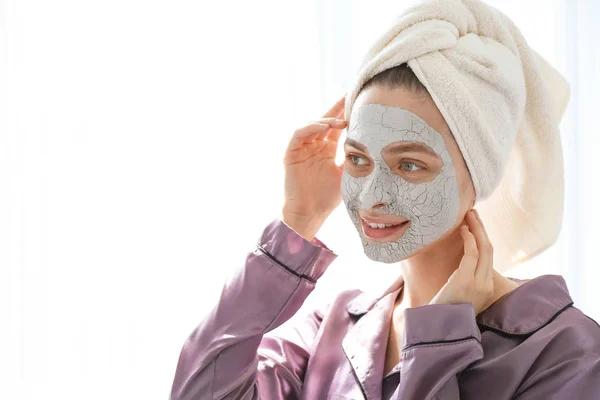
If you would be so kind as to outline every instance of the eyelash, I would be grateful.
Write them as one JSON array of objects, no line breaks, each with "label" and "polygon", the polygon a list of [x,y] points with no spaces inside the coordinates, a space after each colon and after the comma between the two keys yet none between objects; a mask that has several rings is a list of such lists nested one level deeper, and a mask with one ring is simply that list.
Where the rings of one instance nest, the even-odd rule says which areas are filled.
[{"label": "eyelash", "polygon": [[419,167],[419,169],[414,171],[408,171],[404,169],[404,171],[409,172],[417,172],[421,170],[424,170],[425,168],[419,164],[416,163],[412,161],[407,161],[403,160],[401,163],[402,166],[402,163],[412,164],[418,167]]},{"label": "eyelash", "polygon": [[[402,160],[400,164],[411,164],[419,167],[419,169],[417,170],[411,170],[401,169],[405,172],[414,173],[412,172],[416,172],[427,169],[423,166],[413,161],[403,160]],[[350,154],[345,157],[356,167],[361,167],[361,165],[358,165],[351,160],[354,158],[359,158],[365,160],[364,158],[353,154]]]},{"label": "eyelash", "polygon": [[350,154],[346,156],[347,161],[348,160],[354,165],[358,167],[360,166],[358,165],[351,160],[354,158],[359,158],[364,160],[364,158],[353,154]]}]

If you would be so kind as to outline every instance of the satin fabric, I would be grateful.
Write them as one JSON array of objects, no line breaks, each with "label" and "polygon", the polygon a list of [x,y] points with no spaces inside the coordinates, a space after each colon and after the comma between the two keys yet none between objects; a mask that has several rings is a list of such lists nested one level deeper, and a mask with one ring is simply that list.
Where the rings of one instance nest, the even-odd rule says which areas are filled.
[{"label": "satin fabric", "polygon": [[556,399],[600,399],[600,326],[575,307],[563,278],[557,275],[545,275],[529,280],[513,280],[520,285],[477,316],[471,303],[428,305],[405,310],[405,330],[399,364],[384,377],[383,372],[390,319],[395,299],[402,287],[401,277],[382,293],[374,294],[353,290],[342,291],[333,301],[286,325],[285,333],[271,334],[272,330],[286,323],[299,309],[322,275],[337,256],[316,237],[310,243],[277,218],[265,227],[254,249],[227,280],[212,310],[198,325],[183,344],[172,385],[170,400],[238,399],[344,399],[395,400]]}]

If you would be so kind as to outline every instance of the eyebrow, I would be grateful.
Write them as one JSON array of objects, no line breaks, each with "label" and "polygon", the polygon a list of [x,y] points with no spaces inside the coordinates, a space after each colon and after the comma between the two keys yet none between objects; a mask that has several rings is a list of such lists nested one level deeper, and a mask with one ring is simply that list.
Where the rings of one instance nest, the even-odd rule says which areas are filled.
[{"label": "eyebrow", "polygon": [[346,138],[344,145],[347,145],[353,147],[358,150],[368,153],[366,146],[360,143],[355,140],[348,138]]},{"label": "eyebrow", "polygon": [[[439,158],[439,155],[428,146],[424,144],[417,142],[402,142],[396,143],[384,149],[384,152],[390,154],[394,155],[399,154],[405,152],[415,151],[425,153],[434,157]],[[368,153],[366,146],[355,140],[347,138],[344,145],[348,145],[366,153]]]}]

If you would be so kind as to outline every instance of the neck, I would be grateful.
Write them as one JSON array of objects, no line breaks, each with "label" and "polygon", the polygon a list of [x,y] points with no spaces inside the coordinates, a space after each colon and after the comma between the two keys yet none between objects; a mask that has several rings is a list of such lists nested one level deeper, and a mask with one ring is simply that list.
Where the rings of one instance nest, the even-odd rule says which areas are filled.
[{"label": "neck", "polygon": [[406,259],[401,262],[402,273],[404,280],[404,287],[401,293],[399,301],[401,301],[403,308],[409,308],[416,307],[428,304],[439,291],[446,283],[451,275],[459,266],[464,253],[464,246],[458,228],[449,232],[447,236],[438,240],[433,248],[425,248]]},{"label": "neck", "polygon": [[[440,239],[432,248],[417,252],[409,258],[402,261],[401,265],[404,285],[396,301],[396,312],[401,312],[402,309],[427,305],[447,282],[452,273],[458,268],[464,254],[464,244],[459,229],[451,230],[446,237]],[[494,270],[494,294],[484,308],[485,309],[511,290],[515,289],[518,285]]]}]

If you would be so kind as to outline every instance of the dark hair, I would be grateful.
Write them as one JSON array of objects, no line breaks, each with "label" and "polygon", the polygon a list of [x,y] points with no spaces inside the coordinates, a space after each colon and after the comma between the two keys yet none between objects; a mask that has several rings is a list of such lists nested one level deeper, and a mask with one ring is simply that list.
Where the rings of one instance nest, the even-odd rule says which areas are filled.
[{"label": "dark hair", "polygon": [[397,66],[384,70],[371,78],[362,86],[361,91],[373,85],[380,85],[390,89],[401,88],[405,88],[410,90],[417,94],[429,94],[426,88],[417,77],[407,63],[404,63]]}]

